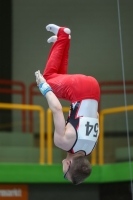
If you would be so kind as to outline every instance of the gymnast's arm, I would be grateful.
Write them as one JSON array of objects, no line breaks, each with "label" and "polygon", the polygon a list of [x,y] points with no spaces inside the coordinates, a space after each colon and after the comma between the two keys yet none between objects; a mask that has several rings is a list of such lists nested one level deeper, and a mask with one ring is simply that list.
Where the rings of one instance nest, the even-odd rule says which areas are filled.
[{"label": "gymnast's arm", "polygon": [[46,97],[49,107],[51,110],[53,114],[54,125],[55,127],[54,137],[54,141],[55,145],[59,147],[60,148],[62,148],[62,146],[65,142],[66,138],[65,140],[65,121],[62,109],[62,107],[58,99],[52,91],[50,91],[46,93]]},{"label": "gymnast's arm", "polygon": [[46,97],[49,107],[51,110],[53,114],[54,125],[55,127],[54,139],[55,145],[61,148],[64,146],[66,140],[65,131],[65,121],[64,116],[62,111],[62,107],[58,99],[52,91],[51,87],[50,86],[46,81],[42,75],[39,70],[35,72],[36,80],[38,86],[41,93]]}]

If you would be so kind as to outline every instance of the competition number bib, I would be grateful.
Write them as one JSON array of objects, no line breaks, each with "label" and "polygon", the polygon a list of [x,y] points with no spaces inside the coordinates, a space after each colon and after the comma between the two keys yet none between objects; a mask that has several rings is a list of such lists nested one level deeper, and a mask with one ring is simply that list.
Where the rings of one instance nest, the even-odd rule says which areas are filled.
[{"label": "competition number bib", "polygon": [[99,135],[99,122],[97,118],[83,117],[81,117],[79,123],[79,127],[77,131],[78,133],[78,138],[81,139],[95,141],[97,141],[97,139]]}]

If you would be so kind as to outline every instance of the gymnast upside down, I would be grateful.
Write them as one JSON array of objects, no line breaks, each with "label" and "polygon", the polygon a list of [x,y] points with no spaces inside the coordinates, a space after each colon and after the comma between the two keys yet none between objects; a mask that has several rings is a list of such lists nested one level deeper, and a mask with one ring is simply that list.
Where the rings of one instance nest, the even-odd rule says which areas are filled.
[{"label": "gymnast upside down", "polygon": [[[92,170],[91,165],[87,157],[93,150],[97,144],[99,133],[98,105],[100,97],[100,90],[99,85],[97,81],[94,77],[81,74],[67,74],[68,70],[68,61],[70,44],[71,36],[71,30],[66,27],[60,27],[54,24],[50,24],[46,26],[46,30],[55,34],[48,39],[48,43],[53,43],[48,58],[43,74],[41,74],[39,70],[35,72],[36,80],[38,86],[42,94],[46,97],[49,107],[52,111],[55,129],[54,134],[54,142],[56,146],[67,152],[66,158],[62,161],[64,177],[76,185],[81,183],[90,175]],[[64,99],[70,101],[70,109],[67,121],[65,121],[64,115],[62,109],[59,99]]]}]

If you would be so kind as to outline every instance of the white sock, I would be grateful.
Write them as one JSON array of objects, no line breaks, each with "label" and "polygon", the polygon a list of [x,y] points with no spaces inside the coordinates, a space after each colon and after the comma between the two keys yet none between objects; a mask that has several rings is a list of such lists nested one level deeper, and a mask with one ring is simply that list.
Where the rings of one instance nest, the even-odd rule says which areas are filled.
[{"label": "white sock", "polygon": [[61,27],[54,24],[50,24],[46,26],[46,30],[52,32],[56,35],[58,34],[58,32],[59,28]]},{"label": "white sock", "polygon": [[53,42],[51,43],[53,43],[57,41],[57,36],[56,35],[51,37],[46,41],[49,43]]},{"label": "white sock", "polygon": [[64,32],[68,34],[72,33],[70,32],[72,31],[68,28],[64,28]]}]

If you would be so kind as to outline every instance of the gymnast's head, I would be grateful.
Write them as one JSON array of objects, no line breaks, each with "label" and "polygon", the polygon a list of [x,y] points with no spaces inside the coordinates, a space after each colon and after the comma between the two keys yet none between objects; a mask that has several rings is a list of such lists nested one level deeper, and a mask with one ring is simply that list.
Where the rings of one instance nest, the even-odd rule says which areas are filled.
[{"label": "gymnast's head", "polygon": [[86,156],[76,156],[78,157],[74,157],[70,159],[67,159],[67,158],[62,161],[63,167],[64,178],[70,181],[75,185],[77,185],[81,183],[90,175],[92,170],[91,165],[89,161]]}]

